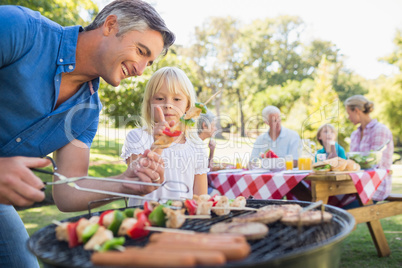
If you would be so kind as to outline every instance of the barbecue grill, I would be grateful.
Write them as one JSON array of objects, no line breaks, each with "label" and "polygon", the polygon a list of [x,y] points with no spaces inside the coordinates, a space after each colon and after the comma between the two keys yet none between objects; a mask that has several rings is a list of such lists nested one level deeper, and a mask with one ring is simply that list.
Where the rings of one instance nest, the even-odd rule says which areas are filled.
[{"label": "barbecue grill", "polygon": [[[251,254],[244,260],[226,263],[223,267],[278,267],[282,268],[293,267],[339,267],[340,259],[340,242],[353,230],[355,223],[353,216],[344,210],[325,204],[325,210],[333,214],[332,222],[306,227],[293,227],[284,225],[279,222],[268,225],[269,233],[265,238],[249,242],[251,246]],[[84,250],[83,245],[70,249],[67,243],[56,240],[55,235],[55,225],[48,225],[32,235],[28,242],[28,247],[43,263],[45,267],[95,267],[90,260],[92,252]],[[232,211],[229,215],[221,216],[215,216],[207,220],[193,219],[187,220],[181,229],[192,230],[200,232],[208,232],[213,224],[224,221],[231,221],[232,218],[242,214],[253,213],[249,211]],[[311,202],[275,200],[247,200],[247,207],[259,208],[266,205],[283,204],[298,204],[305,208]],[[139,239],[135,240],[128,238],[125,245],[143,246],[148,242],[148,238]],[[90,218],[89,214],[71,218],[64,221],[76,221],[82,217]],[[100,211],[92,215],[100,215]]]}]

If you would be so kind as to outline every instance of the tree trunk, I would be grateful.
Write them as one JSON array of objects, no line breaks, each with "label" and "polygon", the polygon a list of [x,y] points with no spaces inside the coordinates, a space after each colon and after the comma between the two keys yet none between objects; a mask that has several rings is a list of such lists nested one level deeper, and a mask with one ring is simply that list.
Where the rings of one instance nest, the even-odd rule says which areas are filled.
[{"label": "tree trunk", "polygon": [[[213,101],[215,102],[216,114],[216,115],[218,119],[216,123],[216,126],[218,130],[222,130],[221,121],[220,123],[221,114],[220,110],[221,102],[223,94],[223,89],[222,91]],[[222,131],[218,131],[215,137],[220,139],[224,139],[223,134],[222,136]],[[215,94],[218,90],[219,89],[213,89],[213,94]]]},{"label": "tree trunk", "polygon": [[244,113],[242,107],[242,101],[240,91],[238,87],[236,90],[236,93],[238,98],[240,114],[240,131],[241,137],[245,137],[246,136],[245,131],[244,117]]}]

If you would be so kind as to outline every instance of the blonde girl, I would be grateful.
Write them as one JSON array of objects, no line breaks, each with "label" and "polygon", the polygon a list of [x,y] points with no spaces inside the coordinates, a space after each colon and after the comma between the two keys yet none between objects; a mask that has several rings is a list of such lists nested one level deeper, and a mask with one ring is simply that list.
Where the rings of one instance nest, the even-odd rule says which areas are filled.
[{"label": "blonde girl", "polygon": [[[150,149],[152,144],[157,137],[162,134],[163,129],[175,125],[189,108],[194,106],[196,101],[195,92],[191,82],[183,71],[175,67],[164,67],[155,72],[146,85],[142,107],[142,125],[139,127],[130,131],[127,136],[122,149],[121,157],[129,164],[134,160],[140,157],[146,149]],[[190,189],[188,194],[169,191],[162,187],[146,196],[154,199],[165,198],[192,198],[193,194],[207,194],[207,186],[208,158],[203,146],[202,140],[197,136],[197,130],[187,125],[182,134],[178,136],[171,146],[163,150],[161,153],[165,168],[165,181],[174,180],[179,180],[185,183]],[[129,200],[129,205],[138,205],[142,203],[138,200]],[[184,190],[183,186],[179,184],[175,184],[178,189]]]}]

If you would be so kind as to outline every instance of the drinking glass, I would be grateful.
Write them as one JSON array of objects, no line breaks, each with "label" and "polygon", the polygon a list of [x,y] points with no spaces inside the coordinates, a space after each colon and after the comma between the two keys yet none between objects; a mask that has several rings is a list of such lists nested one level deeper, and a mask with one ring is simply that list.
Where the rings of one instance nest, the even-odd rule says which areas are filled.
[{"label": "drinking glass", "polygon": [[286,154],[285,159],[286,170],[293,170],[293,156],[291,155],[287,155]]}]

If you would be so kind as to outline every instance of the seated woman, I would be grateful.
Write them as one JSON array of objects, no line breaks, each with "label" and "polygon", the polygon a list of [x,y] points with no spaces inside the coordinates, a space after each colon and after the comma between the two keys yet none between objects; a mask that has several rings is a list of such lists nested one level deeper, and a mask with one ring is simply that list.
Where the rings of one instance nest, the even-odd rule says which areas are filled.
[{"label": "seated woman", "polygon": [[[388,140],[390,141],[386,148],[383,152],[381,162],[378,168],[387,169],[391,169],[393,152],[394,150],[393,137],[391,132],[385,125],[370,117],[370,113],[374,110],[374,104],[361,95],[356,95],[346,99],[345,104],[346,110],[349,116],[348,118],[354,125],[361,124],[351,135],[350,152],[368,152],[372,150],[375,151]],[[391,191],[392,185],[392,179],[390,173],[380,185],[372,198],[375,201],[381,201],[388,197]]]},{"label": "seated woman", "polygon": [[343,147],[339,145],[336,141],[336,137],[337,137],[336,133],[335,128],[333,125],[329,124],[325,124],[321,126],[320,127],[317,132],[317,139],[319,143],[323,146],[323,148],[317,151],[315,158],[317,162],[317,154],[326,154],[326,158],[328,159],[333,158],[338,156],[344,159],[346,159],[345,151]]}]

